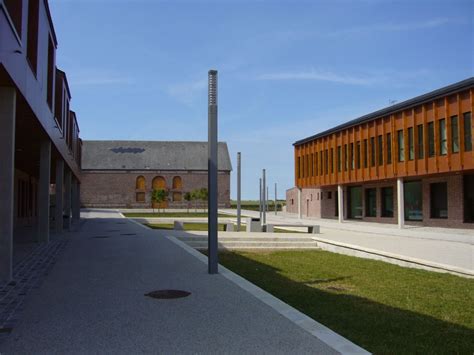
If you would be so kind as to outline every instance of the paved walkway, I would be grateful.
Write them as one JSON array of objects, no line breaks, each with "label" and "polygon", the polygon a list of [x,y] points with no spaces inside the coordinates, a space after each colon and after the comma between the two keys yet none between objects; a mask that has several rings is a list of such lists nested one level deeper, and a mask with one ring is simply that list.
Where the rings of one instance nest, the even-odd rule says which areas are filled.
[{"label": "paved walkway", "polygon": [[[396,226],[376,223],[346,221],[341,224],[334,220],[316,219],[298,219],[295,214],[280,213],[276,216],[273,212],[267,214],[267,223],[305,223],[312,222],[321,225],[321,234],[316,236],[327,240],[347,244],[407,257],[412,259],[423,260],[435,264],[445,265],[454,269],[460,269],[470,271],[474,271],[474,230],[422,227],[408,227],[401,230]],[[243,215],[258,217],[260,212],[244,210]],[[236,214],[235,210],[225,208],[222,212]]]},{"label": "paved walkway", "polygon": [[[41,287],[32,293],[18,325],[0,346],[0,352],[8,354],[97,353],[269,353],[313,353],[332,354],[337,352],[328,345],[270,307],[268,302],[278,303],[269,296],[266,304],[230,280],[237,275],[208,275],[206,265],[189,251],[172,241],[131,221],[119,217],[118,213],[107,211],[96,211],[82,215],[88,219],[80,231],[69,233],[69,243]],[[172,300],[155,300],[143,295],[156,289],[180,289],[192,292],[189,297]],[[300,323],[309,322],[301,316]],[[349,345],[346,351],[356,350]]]}]

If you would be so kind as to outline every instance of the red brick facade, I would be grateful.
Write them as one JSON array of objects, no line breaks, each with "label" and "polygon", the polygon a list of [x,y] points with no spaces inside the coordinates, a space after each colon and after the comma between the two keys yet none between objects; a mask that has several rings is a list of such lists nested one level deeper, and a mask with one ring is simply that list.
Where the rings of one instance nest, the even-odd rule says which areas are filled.
[{"label": "red brick facade", "polygon": [[[83,171],[81,189],[81,206],[86,207],[125,208],[151,208],[151,202],[152,182],[155,177],[160,176],[164,178],[166,182],[166,188],[169,192],[169,197],[168,208],[186,208],[188,204],[184,199],[184,193],[203,188],[207,188],[207,172],[197,171],[165,171],[167,172],[159,171],[154,172],[146,171]],[[218,183],[218,196],[219,206],[224,207],[230,207],[230,172],[219,172]],[[144,190],[136,190],[136,181],[139,176],[145,177],[145,202],[137,202],[137,198],[136,193]],[[182,188],[173,189],[173,178],[177,176],[181,177],[182,184]],[[174,193],[181,193],[181,201],[173,201]]]}]

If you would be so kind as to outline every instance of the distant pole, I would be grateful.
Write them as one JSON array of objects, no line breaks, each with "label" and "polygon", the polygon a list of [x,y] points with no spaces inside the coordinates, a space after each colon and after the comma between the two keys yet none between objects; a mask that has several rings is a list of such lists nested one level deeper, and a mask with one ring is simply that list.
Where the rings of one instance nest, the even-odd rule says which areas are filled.
[{"label": "distant pole", "polygon": [[259,213],[260,223],[262,223],[262,190],[262,178],[260,178],[259,181]]},{"label": "distant pole", "polygon": [[217,182],[218,174],[218,128],[217,81],[217,70],[209,70],[208,75],[208,231],[208,274],[217,274],[218,272],[218,214],[218,196],[217,192],[218,186]]},{"label": "distant pole", "polygon": [[262,215],[263,219],[261,223],[266,224],[266,173],[265,169],[263,169],[262,174]]},{"label": "distant pole", "polygon": [[241,223],[241,152],[238,152],[237,155],[237,231],[240,231]]},{"label": "distant pole", "polygon": [[274,205],[275,215],[277,215],[277,183],[275,183],[275,200]]}]

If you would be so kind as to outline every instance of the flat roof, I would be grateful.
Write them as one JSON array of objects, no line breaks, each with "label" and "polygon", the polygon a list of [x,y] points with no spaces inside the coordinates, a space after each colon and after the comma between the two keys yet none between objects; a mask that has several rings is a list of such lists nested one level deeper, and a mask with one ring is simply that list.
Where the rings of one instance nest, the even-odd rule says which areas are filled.
[{"label": "flat roof", "polygon": [[430,101],[439,97],[448,95],[474,86],[474,76],[461,81],[413,98],[390,106],[365,115],[352,120],[322,132],[297,141],[293,145],[295,146],[303,144],[347,128],[371,121],[384,116]]}]

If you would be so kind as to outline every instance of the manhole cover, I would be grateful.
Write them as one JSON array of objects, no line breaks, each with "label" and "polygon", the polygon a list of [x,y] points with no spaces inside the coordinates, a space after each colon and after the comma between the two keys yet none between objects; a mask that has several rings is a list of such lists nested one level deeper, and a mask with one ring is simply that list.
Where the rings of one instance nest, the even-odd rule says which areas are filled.
[{"label": "manhole cover", "polygon": [[189,296],[191,293],[186,291],[180,290],[156,290],[158,291],[153,291],[146,294],[144,295],[146,296],[157,299],[170,299],[181,298]]},{"label": "manhole cover", "polygon": [[120,235],[125,236],[134,236],[137,234],[133,233],[123,233]]},{"label": "manhole cover", "polygon": [[99,235],[97,236],[93,236],[92,239],[99,239],[110,238],[110,236],[103,235]]}]

